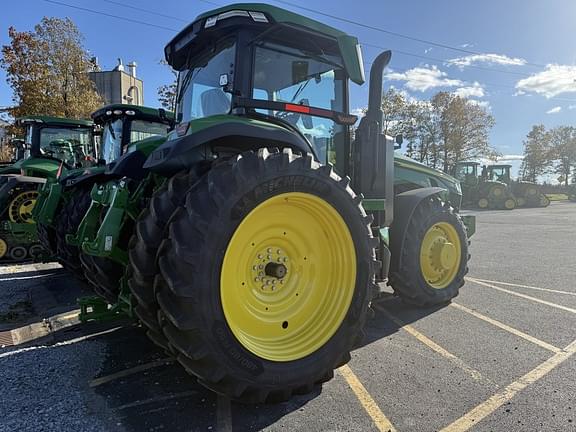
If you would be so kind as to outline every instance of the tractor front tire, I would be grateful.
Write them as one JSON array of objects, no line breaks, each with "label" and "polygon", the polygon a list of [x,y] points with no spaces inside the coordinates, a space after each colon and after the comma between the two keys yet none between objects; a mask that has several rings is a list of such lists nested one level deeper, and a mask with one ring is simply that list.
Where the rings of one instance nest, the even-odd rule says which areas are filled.
[{"label": "tractor front tire", "polygon": [[57,221],[55,232],[55,240],[57,257],[62,266],[79,279],[85,281],[84,272],[80,258],[81,250],[77,247],[66,242],[66,234],[75,234],[83,218],[91,204],[91,188],[80,188],[71,194],[70,200],[65,204],[57,214],[55,218]]},{"label": "tractor front tire", "polygon": [[217,165],[197,182],[186,195],[185,205],[174,212],[158,257],[161,276],[157,277],[155,287],[161,327],[176,355],[177,360],[207,388],[245,403],[277,402],[287,400],[294,394],[306,393],[333,376],[333,370],[348,362],[351,349],[358,343],[374,291],[375,252],[370,226],[372,219],[365,214],[360,201],[349,188],[349,180],[339,178],[329,166],[321,166],[309,155],[299,156],[286,149],[280,153],[262,149],[258,153],[248,152]]},{"label": "tractor front tire", "polygon": [[[427,307],[447,303],[458,294],[460,288],[464,283],[464,277],[468,271],[468,240],[465,226],[460,218],[449,205],[444,203],[438,197],[432,197],[420,203],[414,211],[407,227],[402,250],[395,250],[395,239],[391,239],[392,243],[392,254],[397,253],[402,255],[400,260],[393,259],[393,264],[390,270],[389,283],[400,298],[407,303],[421,307]],[[400,261],[399,267],[394,265]]]}]

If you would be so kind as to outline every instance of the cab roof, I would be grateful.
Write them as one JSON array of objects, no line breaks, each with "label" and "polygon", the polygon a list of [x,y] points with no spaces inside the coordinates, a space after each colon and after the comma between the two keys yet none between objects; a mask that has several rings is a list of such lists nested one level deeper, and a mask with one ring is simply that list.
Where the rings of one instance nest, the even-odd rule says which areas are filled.
[{"label": "cab roof", "polygon": [[31,115],[29,116],[21,117],[16,119],[16,123],[21,125],[32,124],[34,123],[39,124],[43,124],[48,126],[69,127],[91,127],[95,124],[91,120],[73,119],[58,117],[38,115]]},{"label": "cab roof", "polygon": [[288,26],[295,30],[300,30],[313,33],[335,40],[343,60],[345,68],[351,80],[358,84],[363,84],[365,80],[363,61],[357,38],[320,22],[278,7],[267,4],[257,3],[238,3],[211,10],[197,16],[195,20],[187,26],[165,46],[165,56],[168,63],[174,68],[178,70],[182,67],[186,56],[177,55],[183,49],[190,46],[199,34],[216,32],[219,21],[224,21],[230,18],[243,18],[243,24],[237,24],[262,28],[262,32],[270,29],[272,25],[277,24]]},{"label": "cab roof", "polygon": [[126,116],[131,116],[137,119],[145,120],[169,124],[173,122],[175,117],[173,112],[165,110],[161,108],[154,108],[136,105],[126,104],[109,104],[92,113],[91,117],[96,124],[102,124],[111,119]]}]

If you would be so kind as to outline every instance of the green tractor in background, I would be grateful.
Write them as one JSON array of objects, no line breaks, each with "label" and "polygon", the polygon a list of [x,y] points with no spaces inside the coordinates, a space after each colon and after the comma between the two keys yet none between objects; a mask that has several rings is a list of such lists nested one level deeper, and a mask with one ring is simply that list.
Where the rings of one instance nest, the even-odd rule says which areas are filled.
[{"label": "green tractor in background", "polygon": [[[92,114],[92,120],[103,130],[99,150],[99,165],[88,168],[68,171],[57,178],[52,177],[41,187],[33,216],[37,224],[40,241],[45,249],[55,255],[63,266],[80,278],[84,279],[84,270],[81,263],[81,254],[77,247],[67,244],[65,235],[77,227],[91,203],[90,193],[94,184],[112,179],[122,178],[125,174],[122,166],[118,167],[116,162],[122,154],[128,153],[141,145],[156,147],[165,140],[168,130],[174,124],[173,114],[160,109],[122,104],[112,104],[98,110]],[[88,278],[94,278],[94,274],[89,274]]]},{"label": "green tractor in background", "polygon": [[90,207],[76,230],[67,236],[69,243],[98,260],[87,263],[86,270],[102,275],[104,262],[113,263],[118,272],[98,282],[107,299],[119,301],[116,306],[139,318],[152,340],[167,350],[206,387],[236,400],[257,403],[286,400],[296,393],[306,393],[333,376],[333,370],[349,361],[351,351],[359,341],[371,302],[381,294],[379,284],[388,282],[403,300],[419,306],[441,305],[457,295],[467,271],[469,236],[473,234],[474,216],[462,217],[445,201],[445,187],[417,187],[395,195],[394,140],[382,134],[382,77],[392,53],[383,52],[372,62],[368,109],[351,142],[350,128],[358,119],[349,113],[349,80],[361,85],[366,81],[358,39],[331,27],[283,9],[264,4],[234,4],[202,14],[165,47],[166,60],[179,73],[176,124],[165,143],[155,148],[139,145],[116,160],[115,167],[124,167],[123,176],[93,187]]},{"label": "green tractor in background", "polygon": [[482,175],[478,175],[478,167],[481,165],[477,162],[458,162],[453,169],[453,176],[460,181],[463,195],[463,206],[484,209],[499,209],[512,210],[517,207],[517,201],[508,184],[502,181],[492,179],[487,176],[487,169],[483,166]]},{"label": "green tractor in background", "polygon": [[520,181],[512,181],[510,171],[512,165],[504,164],[486,165],[486,176],[488,180],[502,182],[506,184],[510,187],[519,207],[546,207],[550,205],[550,201],[546,195],[541,190],[540,186],[532,182]]},{"label": "green tractor in background", "polygon": [[94,126],[92,121],[60,118],[44,116],[29,116],[18,119],[16,123],[26,129],[26,137],[19,160],[0,169],[0,253],[0,260],[15,262],[31,259],[46,259],[47,257],[38,241],[36,227],[32,215],[38,196],[38,188],[49,179],[54,179],[65,171],[92,166],[96,163],[95,153]]}]

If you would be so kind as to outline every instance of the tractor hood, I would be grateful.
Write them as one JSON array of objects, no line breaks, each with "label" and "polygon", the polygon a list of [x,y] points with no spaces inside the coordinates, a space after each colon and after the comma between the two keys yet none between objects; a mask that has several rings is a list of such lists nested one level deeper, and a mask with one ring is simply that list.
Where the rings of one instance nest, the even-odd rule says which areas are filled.
[{"label": "tractor hood", "polygon": [[438,184],[433,186],[443,187],[448,190],[451,194],[453,193],[458,195],[462,195],[460,183],[457,179],[441,171],[437,170],[415,160],[400,154],[395,154],[395,166],[404,168],[410,171],[426,175],[436,180]]}]

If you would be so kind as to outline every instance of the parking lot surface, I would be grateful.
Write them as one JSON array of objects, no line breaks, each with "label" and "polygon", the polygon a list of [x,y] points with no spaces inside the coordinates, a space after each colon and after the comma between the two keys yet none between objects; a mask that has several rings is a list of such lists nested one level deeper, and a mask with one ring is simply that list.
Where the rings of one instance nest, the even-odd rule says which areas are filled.
[{"label": "parking lot surface", "polygon": [[87,289],[56,265],[11,266],[0,270],[0,431],[16,430],[222,431],[576,431],[576,203],[553,203],[549,208],[477,212],[477,233],[472,237],[470,271],[466,284],[451,305],[425,310],[408,307],[394,297],[376,303],[374,317],[368,322],[365,342],[352,353],[351,363],[335,372],[335,378],[311,394],[276,405],[249,406],[233,403],[206,390],[147,339],[139,327],[126,321],[79,325],[75,320],[75,297],[85,294]]}]

